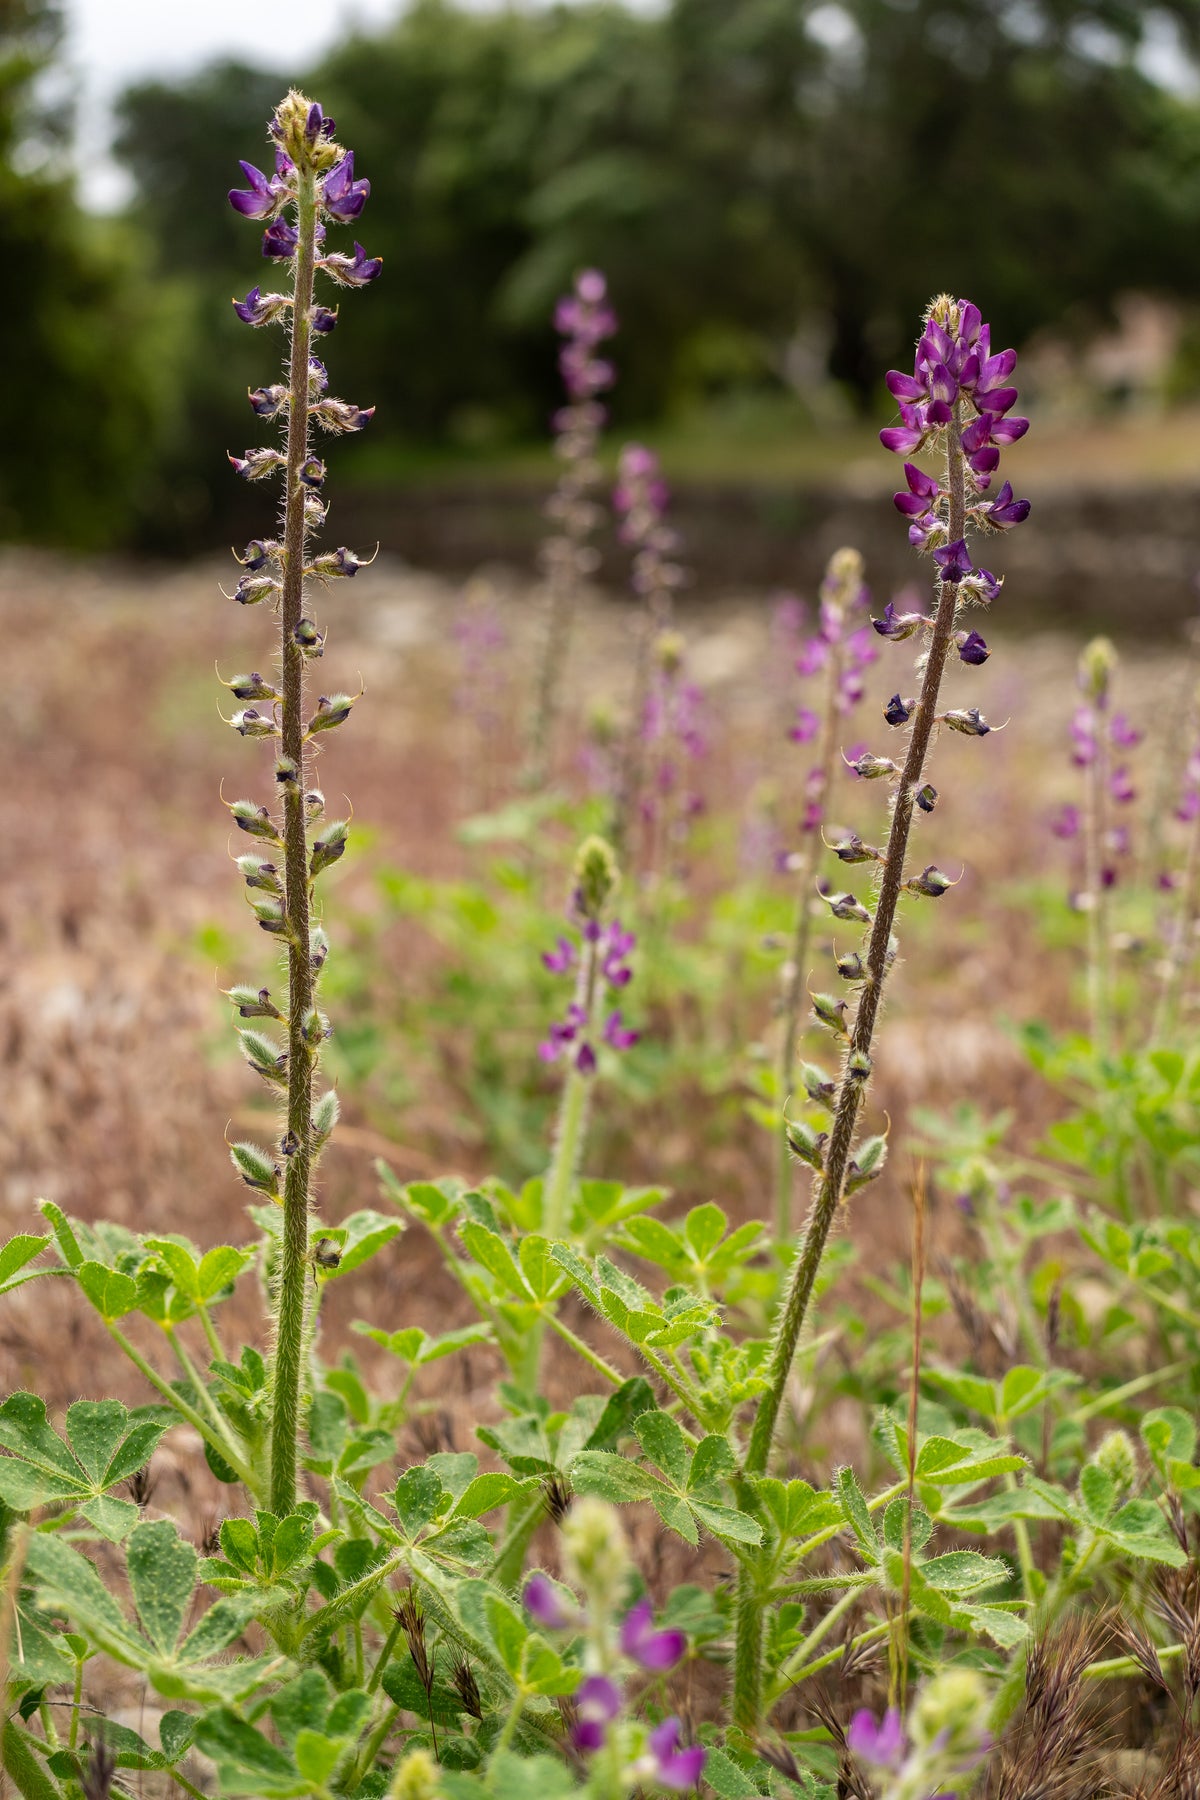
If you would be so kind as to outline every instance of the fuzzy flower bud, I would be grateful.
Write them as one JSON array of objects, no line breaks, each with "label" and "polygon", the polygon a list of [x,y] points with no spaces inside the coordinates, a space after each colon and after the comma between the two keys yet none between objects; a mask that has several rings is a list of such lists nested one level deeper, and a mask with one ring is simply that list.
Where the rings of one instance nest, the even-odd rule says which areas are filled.
[{"label": "fuzzy flower bud", "polygon": [[562,1529],[562,1544],[564,1564],[568,1579],[586,1594],[590,1616],[603,1620],[613,1616],[629,1566],[628,1550],[618,1514],[610,1504],[593,1497],[585,1496],[575,1500],[566,1515]]},{"label": "fuzzy flower bud", "polygon": [[1120,1429],[1114,1429],[1102,1439],[1094,1454],[1092,1461],[1114,1481],[1119,1496],[1124,1497],[1133,1487],[1137,1478],[1137,1459],[1133,1444],[1127,1433]]},{"label": "fuzzy flower bud", "polygon": [[586,920],[598,922],[608,901],[615,896],[620,884],[620,874],[612,848],[603,838],[593,835],[582,843],[576,857],[573,875],[576,911]]}]

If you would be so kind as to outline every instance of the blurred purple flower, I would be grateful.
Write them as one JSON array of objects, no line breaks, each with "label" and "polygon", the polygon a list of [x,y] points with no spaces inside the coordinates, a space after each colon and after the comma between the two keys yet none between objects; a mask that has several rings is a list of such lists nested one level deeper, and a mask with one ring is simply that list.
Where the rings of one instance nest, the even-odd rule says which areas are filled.
[{"label": "blurred purple flower", "polygon": [[671,1668],[683,1657],[687,1646],[686,1633],[677,1629],[655,1631],[651,1601],[644,1597],[628,1613],[621,1624],[620,1641],[622,1652],[648,1670],[661,1671]]},{"label": "blurred purple flower", "polygon": [[899,1768],[904,1756],[905,1738],[901,1716],[898,1708],[892,1707],[887,1710],[878,1724],[870,1710],[861,1709],[854,1714],[846,1735],[847,1745],[855,1755],[874,1766],[894,1770]]},{"label": "blurred purple flower", "polygon": [[707,1753],[701,1745],[679,1749],[681,1730],[678,1719],[672,1717],[666,1720],[652,1731],[649,1738],[649,1746],[654,1765],[652,1778],[661,1786],[673,1791],[685,1791],[698,1785],[703,1771]]}]

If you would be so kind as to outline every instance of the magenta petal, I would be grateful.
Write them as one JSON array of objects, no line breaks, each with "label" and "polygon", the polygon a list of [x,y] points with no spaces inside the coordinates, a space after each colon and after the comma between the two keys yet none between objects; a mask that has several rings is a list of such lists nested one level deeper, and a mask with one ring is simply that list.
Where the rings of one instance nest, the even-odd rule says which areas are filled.
[{"label": "magenta petal", "polygon": [[902,401],[913,402],[924,400],[927,396],[926,388],[919,380],[912,376],[894,370],[888,372],[885,378],[888,389],[895,398]]},{"label": "magenta petal", "polygon": [[889,427],[880,431],[879,438],[884,447],[897,454],[907,454],[917,449],[924,435],[922,431],[913,428],[901,427]]}]

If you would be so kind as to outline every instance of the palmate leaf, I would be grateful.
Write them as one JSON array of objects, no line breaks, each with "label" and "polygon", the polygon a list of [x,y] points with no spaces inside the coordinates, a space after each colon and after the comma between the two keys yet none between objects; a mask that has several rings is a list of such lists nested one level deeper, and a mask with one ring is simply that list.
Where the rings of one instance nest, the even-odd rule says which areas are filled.
[{"label": "palmate leaf", "polygon": [[758,1545],[763,1537],[760,1522],[726,1503],[727,1484],[736,1469],[728,1441],[716,1435],[704,1438],[693,1450],[676,1420],[664,1411],[650,1410],[641,1413],[633,1422],[633,1430],[646,1456],[662,1474],[609,1450],[584,1450],[570,1463],[569,1476],[575,1492],[592,1494],[616,1503],[649,1500],[664,1523],[695,1548],[701,1527],[731,1547]]},{"label": "palmate leaf", "polygon": [[120,1401],[76,1402],[66,1413],[67,1443],[60,1438],[49,1422],[45,1404],[39,1397],[23,1392],[12,1395],[0,1407],[0,1446],[11,1454],[0,1459],[0,1499],[20,1513],[49,1504],[78,1509],[98,1533],[119,1543],[137,1523],[138,1509],[132,1502],[112,1497],[110,1490],[128,1479],[147,1463],[166,1428],[160,1423],[133,1419]]},{"label": "palmate leaf", "polygon": [[89,1560],[60,1537],[35,1531],[28,1540],[26,1566],[40,1603],[68,1616],[96,1647],[128,1666],[144,1671],[158,1692],[168,1697],[210,1701],[234,1699],[256,1687],[268,1666],[278,1666],[279,1658],[265,1657],[243,1662],[213,1662],[244,1630],[255,1609],[254,1596],[239,1595],[210,1605],[193,1632],[177,1641],[190,1611],[199,1561],[192,1546],[182,1541],[173,1522],[165,1520],[140,1523],[130,1535],[126,1554],[129,1581],[143,1630],[129,1620]]}]

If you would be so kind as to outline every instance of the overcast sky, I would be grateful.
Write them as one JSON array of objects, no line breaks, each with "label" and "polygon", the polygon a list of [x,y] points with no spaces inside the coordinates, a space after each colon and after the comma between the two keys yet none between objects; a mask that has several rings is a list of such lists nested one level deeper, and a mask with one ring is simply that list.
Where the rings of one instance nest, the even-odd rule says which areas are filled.
[{"label": "overcast sky", "polygon": [[129,82],[148,75],[178,76],[220,56],[233,55],[264,66],[305,65],[320,54],[348,22],[376,25],[396,15],[401,0],[65,0],[68,57],[79,88],[80,146],[79,164],[85,195],[93,205],[110,206],[123,199],[122,176],[107,157],[113,97]]},{"label": "overcast sky", "polygon": [[[109,157],[112,99],[127,83],[148,75],[179,76],[221,56],[237,56],[264,66],[298,70],[313,61],[348,24],[380,25],[396,15],[404,0],[64,0],[69,58],[79,97],[79,166],[84,197],[93,207],[113,207],[125,199],[124,177]],[[1193,88],[1172,31],[1152,13],[1151,38],[1142,60],[1148,71],[1171,86]],[[841,10],[833,3],[818,8],[810,26],[818,36],[836,36],[820,29],[823,14],[836,25]],[[470,0],[470,4],[489,5],[501,0]]]}]

